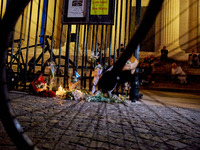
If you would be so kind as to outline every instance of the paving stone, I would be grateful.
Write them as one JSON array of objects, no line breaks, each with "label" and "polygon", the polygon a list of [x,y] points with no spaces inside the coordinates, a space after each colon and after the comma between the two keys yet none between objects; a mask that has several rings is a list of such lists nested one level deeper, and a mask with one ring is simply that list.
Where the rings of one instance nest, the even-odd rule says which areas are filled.
[{"label": "paving stone", "polygon": [[111,143],[104,143],[101,145],[101,149],[104,150],[110,150],[111,149],[110,146],[111,148],[110,144]]},{"label": "paving stone", "polygon": [[129,134],[129,136],[125,135],[124,138],[125,141],[132,142],[136,142],[137,141],[135,136],[134,135],[130,136]]},{"label": "paving stone", "polygon": [[162,142],[164,140],[160,137],[155,136],[151,138],[153,141],[158,142]]},{"label": "paving stone", "polygon": [[166,143],[173,146],[174,147],[183,149],[183,148],[187,146],[187,145],[182,143],[178,141],[170,141],[166,142]]},{"label": "paving stone", "polygon": [[79,145],[77,144],[74,149],[81,150],[87,150],[89,148],[81,145]]},{"label": "paving stone", "polygon": [[149,131],[149,130],[142,128],[140,128],[134,127],[135,132],[144,133],[148,133]]},{"label": "paving stone", "polygon": [[136,134],[141,138],[146,139],[148,140],[152,138],[152,135],[151,134],[147,134],[139,133],[140,134]]},{"label": "paving stone", "polygon": [[90,143],[91,139],[87,138],[79,138],[78,142],[76,142],[86,146]]},{"label": "paving stone", "polygon": [[97,143],[99,142],[95,141],[91,141],[88,146],[90,148],[97,148]]}]

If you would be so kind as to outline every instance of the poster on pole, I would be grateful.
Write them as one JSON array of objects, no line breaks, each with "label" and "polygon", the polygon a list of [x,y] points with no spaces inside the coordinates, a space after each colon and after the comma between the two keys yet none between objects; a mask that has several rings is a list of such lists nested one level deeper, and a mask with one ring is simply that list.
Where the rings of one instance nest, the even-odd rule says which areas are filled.
[{"label": "poster on pole", "polygon": [[114,13],[115,5],[114,0],[64,0],[63,15],[63,24],[92,24],[113,25],[114,23]]},{"label": "poster on pole", "polygon": [[90,15],[109,15],[109,0],[91,0],[91,2]]},{"label": "poster on pole", "polygon": [[67,17],[72,18],[82,18],[86,17],[86,11],[85,0],[69,0],[68,3],[68,10]]}]

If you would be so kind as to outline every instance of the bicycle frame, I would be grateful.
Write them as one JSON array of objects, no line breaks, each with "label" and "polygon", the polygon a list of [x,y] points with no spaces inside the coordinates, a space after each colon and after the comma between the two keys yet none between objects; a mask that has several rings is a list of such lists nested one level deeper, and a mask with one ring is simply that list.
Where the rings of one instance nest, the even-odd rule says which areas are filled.
[{"label": "bicycle frame", "polygon": [[[19,48],[20,46],[19,47],[20,43],[19,40],[13,40],[16,41],[18,44],[18,49],[16,53],[14,54],[13,55],[13,51],[12,49],[10,54],[9,52],[11,51],[8,52],[8,57],[9,55],[11,56],[10,60],[11,61],[6,63],[10,65],[9,66],[7,65],[8,69],[9,67],[11,72],[12,68],[13,63],[14,64],[17,64],[19,68],[19,71],[17,71],[17,76],[19,76],[21,75],[19,74],[25,75],[23,74],[26,70],[25,71],[26,67],[26,63],[21,50],[24,50],[28,48],[32,48],[36,46],[42,46],[44,43],[41,43],[36,45],[32,45],[28,47]],[[34,68],[43,57],[44,53],[46,53],[48,50],[51,55],[50,46],[50,45],[48,41],[48,37],[49,39],[52,37],[47,36],[43,36],[45,37],[45,45],[44,52],[43,52],[35,59],[34,57],[27,62],[29,67],[28,74],[35,73],[33,72]],[[55,54],[53,53],[52,52],[52,57],[55,58]],[[18,77],[18,81],[19,80],[21,79]],[[17,61],[16,62],[16,63],[13,62]]]}]

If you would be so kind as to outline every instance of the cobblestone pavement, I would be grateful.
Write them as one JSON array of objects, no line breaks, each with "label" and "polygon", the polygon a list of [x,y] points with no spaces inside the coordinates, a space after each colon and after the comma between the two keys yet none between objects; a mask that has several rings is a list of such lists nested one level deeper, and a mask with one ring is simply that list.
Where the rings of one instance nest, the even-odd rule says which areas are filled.
[{"label": "cobblestone pavement", "polygon": [[[12,91],[10,94],[12,107],[25,132],[36,145],[39,149],[66,150],[76,149],[74,150],[97,149],[112,149],[116,150],[131,149],[142,149],[146,150],[153,149],[153,150],[160,149],[168,150],[169,149],[178,149],[195,150],[200,149],[200,96],[195,94],[177,93],[150,91],[141,91],[144,95],[142,100],[135,103],[127,101],[124,104],[92,103],[81,101],[64,100],[57,98],[44,98],[36,96],[32,96],[21,92]],[[4,150],[16,149],[10,141],[3,129],[2,124],[0,124],[0,149]]]}]

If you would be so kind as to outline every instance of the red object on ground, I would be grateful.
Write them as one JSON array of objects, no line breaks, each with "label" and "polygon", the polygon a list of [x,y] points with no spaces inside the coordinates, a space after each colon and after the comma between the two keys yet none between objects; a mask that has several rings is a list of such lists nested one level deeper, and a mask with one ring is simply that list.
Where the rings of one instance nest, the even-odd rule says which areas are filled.
[{"label": "red object on ground", "polygon": [[41,89],[36,87],[36,84],[39,84],[44,83],[45,85],[45,82],[43,76],[44,75],[40,75],[37,79],[31,82],[31,84],[33,88],[34,91],[39,92],[41,91]]},{"label": "red object on ground", "polygon": [[43,91],[43,92],[42,96],[45,97],[56,97],[56,93],[50,90],[48,91]]},{"label": "red object on ground", "polygon": [[34,94],[38,94],[43,97],[56,97],[56,93],[51,90],[47,91],[49,90],[45,90],[41,88],[40,89],[38,85],[38,88],[37,85],[44,84],[45,84],[45,82],[43,76],[44,75],[40,75],[38,78],[31,82],[31,84],[33,89],[36,93]]}]

